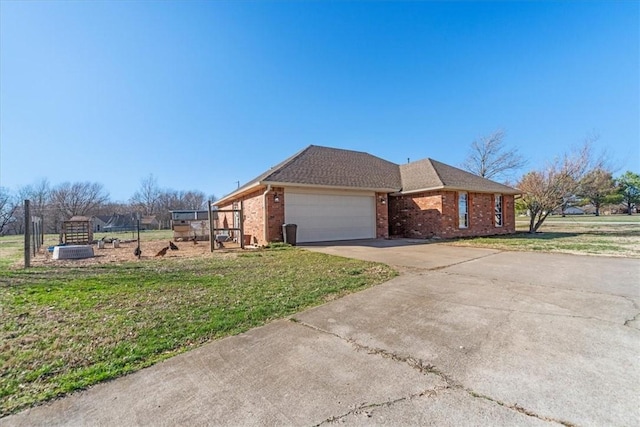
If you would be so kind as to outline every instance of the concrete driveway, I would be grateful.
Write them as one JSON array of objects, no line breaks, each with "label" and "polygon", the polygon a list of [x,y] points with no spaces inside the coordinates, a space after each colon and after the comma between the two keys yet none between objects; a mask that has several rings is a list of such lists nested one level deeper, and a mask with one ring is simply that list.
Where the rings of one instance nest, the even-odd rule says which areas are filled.
[{"label": "concrete driveway", "polygon": [[631,259],[506,252],[403,241],[369,241],[307,247],[311,250],[386,262],[400,267],[403,273],[392,281],[236,336],[217,341],[139,372],[0,420],[0,425],[295,425],[309,426],[338,424],[359,425],[604,425],[635,426],[640,423],[640,259]]}]

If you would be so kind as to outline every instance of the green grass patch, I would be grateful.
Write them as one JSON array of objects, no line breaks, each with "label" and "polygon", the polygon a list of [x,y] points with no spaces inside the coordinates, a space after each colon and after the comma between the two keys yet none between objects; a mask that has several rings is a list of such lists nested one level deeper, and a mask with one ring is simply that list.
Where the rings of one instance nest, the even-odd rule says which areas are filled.
[{"label": "green grass patch", "polygon": [[[599,221],[582,222],[564,219],[560,220],[545,221],[540,232],[533,234],[526,232],[526,224],[518,222],[517,227],[519,231],[513,235],[481,237],[460,239],[452,242],[453,245],[466,246],[476,246],[507,250],[551,252],[640,258],[640,224],[612,221],[607,223]],[[592,219],[601,217],[587,217]]]},{"label": "green grass patch", "polygon": [[222,254],[194,259],[160,259],[116,265],[110,264],[84,266],[80,268],[62,268],[0,269],[0,415],[5,415],[26,407],[142,368],[212,340],[238,333],[349,293],[386,281],[397,273],[384,265],[311,252],[296,248],[279,246],[273,250],[262,250],[233,254]]}]

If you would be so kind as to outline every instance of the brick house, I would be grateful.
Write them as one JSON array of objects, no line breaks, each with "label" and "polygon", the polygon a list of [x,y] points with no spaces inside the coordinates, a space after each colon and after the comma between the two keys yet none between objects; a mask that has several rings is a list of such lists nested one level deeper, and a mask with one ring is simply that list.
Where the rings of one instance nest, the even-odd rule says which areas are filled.
[{"label": "brick house", "polygon": [[[220,209],[243,208],[245,241],[260,245],[283,240],[282,225],[286,223],[298,224],[297,239],[299,243],[325,241],[394,237],[437,238],[506,234],[515,233],[515,213],[514,198],[518,190],[486,179],[431,159],[426,159],[401,165],[393,163],[366,153],[311,145],[214,203]],[[220,213],[220,221],[230,224],[235,223],[231,213]]]}]

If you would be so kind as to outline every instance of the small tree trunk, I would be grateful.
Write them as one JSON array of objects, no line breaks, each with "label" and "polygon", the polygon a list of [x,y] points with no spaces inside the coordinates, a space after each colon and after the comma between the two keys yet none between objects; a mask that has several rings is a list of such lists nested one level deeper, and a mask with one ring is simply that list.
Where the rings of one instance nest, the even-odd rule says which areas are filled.
[{"label": "small tree trunk", "polygon": [[532,233],[536,233],[537,231],[541,226],[549,214],[551,212],[549,211],[543,215],[542,210],[540,213],[540,216],[533,227],[533,231],[529,231]]},{"label": "small tree trunk", "polygon": [[530,212],[529,231],[530,235],[531,234],[535,233],[535,229],[534,227],[535,221],[535,216],[537,215],[532,212]]}]

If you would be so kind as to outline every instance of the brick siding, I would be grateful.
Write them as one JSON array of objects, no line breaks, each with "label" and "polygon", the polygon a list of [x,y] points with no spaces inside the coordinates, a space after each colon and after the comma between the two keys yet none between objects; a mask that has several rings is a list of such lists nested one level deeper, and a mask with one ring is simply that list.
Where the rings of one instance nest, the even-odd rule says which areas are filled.
[{"label": "brick siding", "polygon": [[384,193],[376,193],[375,197],[376,211],[376,238],[389,238],[389,228],[388,223],[389,219],[389,197]]},{"label": "brick siding", "polygon": [[503,227],[496,227],[494,223],[494,195],[482,193],[468,193],[468,213],[469,223],[467,228],[459,228],[458,219],[458,193],[450,191],[434,191],[408,195],[389,197],[389,227],[391,235],[413,238],[430,238],[434,237],[445,238],[486,235],[509,234],[515,232],[514,196],[510,195],[503,195]]},{"label": "brick siding", "polygon": [[[267,233],[266,240],[264,240],[264,234],[261,242],[259,244],[264,245],[270,242],[283,242],[283,235],[282,226],[284,222],[285,197],[284,188],[278,187],[273,187],[267,197]],[[278,202],[275,201],[275,197],[276,193],[278,197]]]},{"label": "brick siding", "polygon": [[[376,213],[376,238],[387,238],[393,236],[428,239],[433,237],[450,238],[470,236],[508,234],[515,233],[514,195],[503,195],[503,227],[496,227],[494,223],[494,195],[483,193],[468,193],[468,207],[469,223],[468,228],[459,228],[458,219],[458,193],[451,191],[433,191],[409,195],[389,196],[383,193],[376,193],[375,199]],[[243,202],[245,242],[257,245],[265,245],[271,242],[283,241],[282,226],[284,222],[285,196],[284,188],[274,186],[265,197],[263,188],[235,200]],[[233,227],[233,213],[219,213],[219,225],[222,226],[225,220],[228,227]],[[230,203],[219,209],[231,209],[234,204]]]},{"label": "brick siding", "polygon": [[[249,194],[239,197],[233,201],[238,203],[242,202],[244,221],[244,230],[245,242],[250,244],[262,246],[274,241],[283,241],[282,228],[284,221],[284,192],[283,188],[277,188],[273,187],[265,196],[263,188]],[[219,213],[219,220],[220,227],[226,222],[224,226],[233,227],[233,213],[228,213]],[[234,208],[232,202],[218,208],[222,210]],[[266,212],[267,234],[265,239],[265,199],[266,201]],[[274,201],[277,193],[278,201]]]}]

